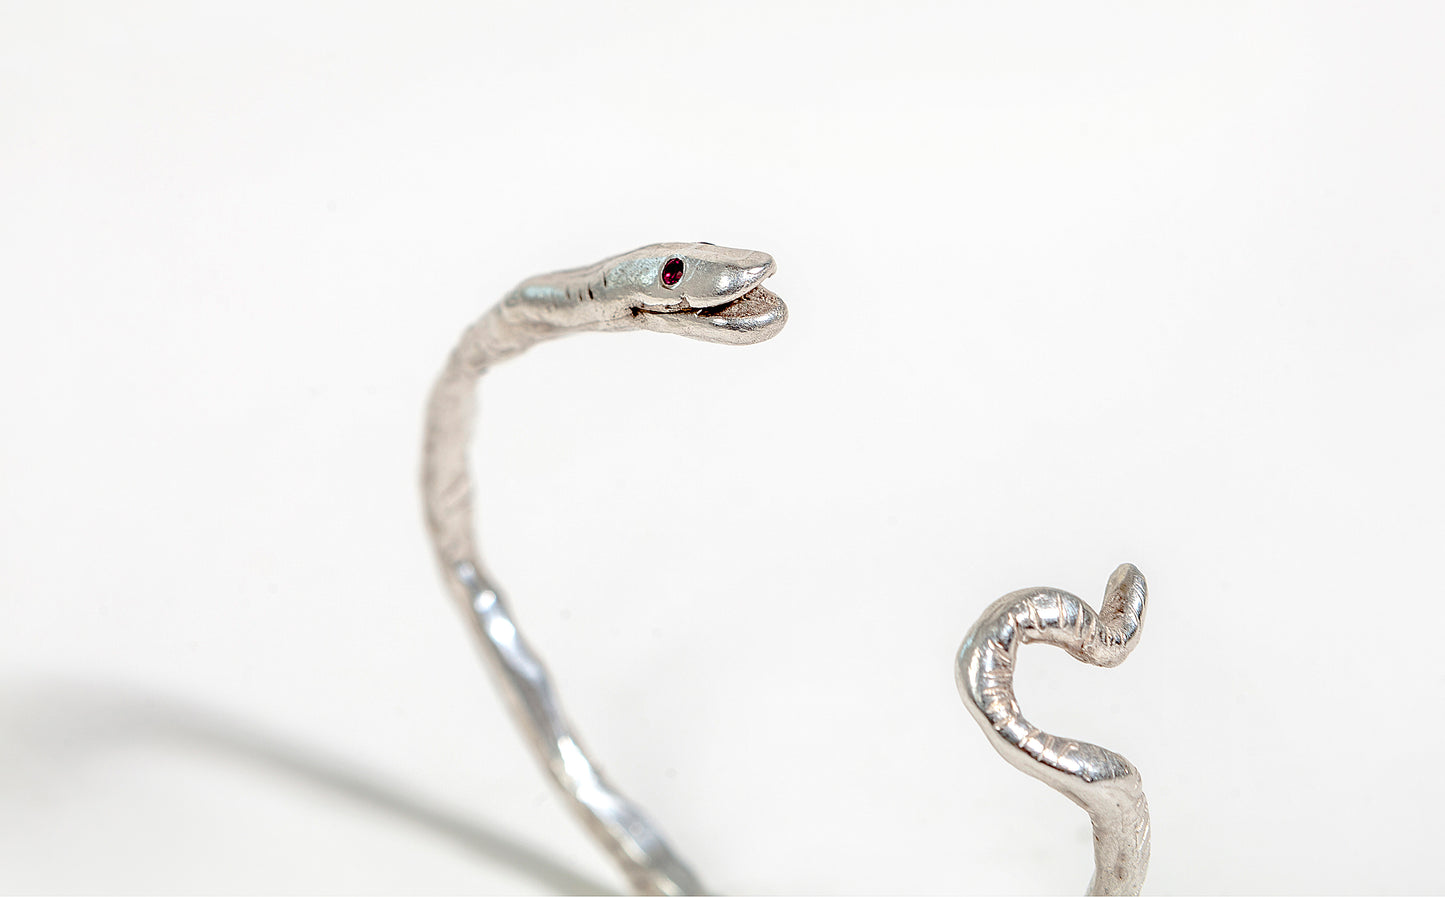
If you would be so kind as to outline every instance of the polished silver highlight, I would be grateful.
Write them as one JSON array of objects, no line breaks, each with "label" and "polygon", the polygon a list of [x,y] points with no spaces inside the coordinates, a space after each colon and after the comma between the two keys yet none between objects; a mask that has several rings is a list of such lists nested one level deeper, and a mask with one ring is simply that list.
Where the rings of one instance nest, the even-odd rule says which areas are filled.
[{"label": "polished silver highlight", "polygon": [[[428,528],[449,589],[467,610],[517,720],[543,764],[596,839],[610,852],[637,891],[653,894],[704,893],[701,883],[665,842],[653,824],[605,779],[580,745],[561,709],[546,669],[522,637],[499,590],[485,573],[475,546],[471,481],[465,456],[473,425],[476,381],[488,368],[542,341],[578,332],[648,330],[737,345],[761,342],[780,332],[786,321],[786,305],[761,285],[777,268],[768,254],[696,242],[651,245],[586,267],[531,278],[517,286],[464,333],[432,391],[428,407],[422,480]],[[674,283],[675,265],[664,284],[662,270],[669,260],[680,259],[684,268]]]},{"label": "polished silver highlight", "polygon": [[1099,615],[1077,596],[1056,589],[1034,588],[1009,593],[989,607],[963,640],[956,659],[956,681],[967,708],[1004,759],[1022,771],[1055,788],[1088,812],[1093,828],[1095,871],[1088,890],[1089,895],[1138,895],[1143,884],[1150,856],[1150,829],[1148,809],[1139,772],[1122,756],[1099,746],[1048,734],[1028,722],[1021,712],[1012,687],[1019,645],[1037,642],[1059,646],[1079,660],[1107,668],[1120,664],[1134,648],[1144,617],[1147,593],[1145,579],[1136,567],[1124,563],[1111,574]]}]

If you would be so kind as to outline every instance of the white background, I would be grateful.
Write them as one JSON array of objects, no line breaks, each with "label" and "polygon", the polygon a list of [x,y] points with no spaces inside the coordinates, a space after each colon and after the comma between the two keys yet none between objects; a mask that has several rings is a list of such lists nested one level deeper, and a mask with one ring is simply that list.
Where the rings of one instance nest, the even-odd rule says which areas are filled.
[{"label": "white background", "polygon": [[1436,4],[657,4],[318,7],[7,4],[0,15],[0,890],[53,892],[537,892],[621,887],[525,752],[432,565],[417,496],[422,401],[461,329],[520,278],[667,239],[769,250],[793,318],[777,340],[744,350],[643,334],[582,337],[540,347],[485,379],[476,452],[483,549],[604,769],[651,813],[712,889],[748,893],[1078,893],[1092,863],[1085,814],[998,759],[956,697],[951,656],[970,623],[998,595],[1033,584],[1065,588],[1096,604],[1114,565],[1131,560],[1150,580],[1150,612],[1140,647],[1120,669],[1098,670],[1041,647],[1025,652],[1020,702],[1044,728],[1118,749],[1141,768],[1155,817],[1150,892],[1438,892],[1442,736],[1442,251],[1445,247],[1445,9]]}]

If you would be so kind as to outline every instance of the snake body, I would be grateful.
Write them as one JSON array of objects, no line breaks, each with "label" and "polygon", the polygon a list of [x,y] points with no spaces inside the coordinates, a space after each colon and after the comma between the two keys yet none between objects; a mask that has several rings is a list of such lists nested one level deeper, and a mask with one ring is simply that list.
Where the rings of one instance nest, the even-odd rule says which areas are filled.
[{"label": "snake body", "polygon": [[465,456],[473,425],[476,381],[486,370],[537,343],[576,332],[650,330],[707,341],[741,345],[759,342],[777,334],[786,322],[787,306],[761,285],[777,268],[768,254],[697,243],[653,244],[585,267],[532,278],[518,285],[464,333],[435,385],[428,403],[422,481],[427,523],[444,580],[470,619],[517,721],[542,764],[597,841],[604,845],[637,891],[658,894],[703,893],[703,887],[643,813],[610,784],[583,749],[563,712],[546,668],[521,635],[504,598],[485,571],[475,545],[471,480]]},{"label": "snake body", "polygon": [[1147,593],[1144,577],[1133,565],[1123,564],[1111,575],[1100,614],[1071,593],[1049,588],[1024,589],[1004,596],[985,611],[959,647],[955,669],[958,689],[968,709],[1005,761],[1056,789],[1088,812],[1094,832],[1095,873],[1087,892],[1092,895],[1138,895],[1147,871],[1150,851],[1149,813],[1138,770],[1122,756],[1099,746],[1046,733],[1023,717],[1012,687],[1019,646],[1031,643],[1056,644],[1078,660],[1109,668],[1120,664],[1134,648],[1144,617]]}]

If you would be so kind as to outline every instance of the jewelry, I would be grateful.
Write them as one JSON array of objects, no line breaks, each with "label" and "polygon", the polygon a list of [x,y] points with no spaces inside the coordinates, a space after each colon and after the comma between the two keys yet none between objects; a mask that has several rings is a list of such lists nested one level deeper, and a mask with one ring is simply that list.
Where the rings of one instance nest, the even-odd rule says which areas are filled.
[{"label": "jewelry", "polygon": [[1063,793],[1089,813],[1093,828],[1095,871],[1088,890],[1089,895],[1139,895],[1150,857],[1150,828],[1148,808],[1138,770],[1123,757],[1100,746],[1053,736],[1030,724],[1022,715],[1012,687],[1018,646],[1035,642],[1057,645],[1079,660],[1107,668],[1121,664],[1135,646],[1145,612],[1147,593],[1144,577],[1133,565],[1123,564],[1110,576],[1100,615],[1073,594],[1043,587],[1012,592],[988,607],[959,647],[955,669],[957,686],[967,708],[1005,761]]},{"label": "jewelry", "polygon": [[636,890],[654,894],[705,893],[698,879],[665,842],[652,823],[603,777],[578,742],[562,711],[545,668],[517,630],[506,603],[479,560],[473,533],[471,483],[465,455],[473,423],[475,381],[490,367],[542,341],[582,331],[650,330],[714,342],[742,345],[761,342],[781,331],[788,313],[782,300],[761,285],[777,269],[771,256],[761,252],[723,248],[705,243],[654,244],[586,267],[529,278],[505,296],[463,334],[432,391],[428,407],[422,481],[428,527],[447,587],[467,608],[518,723],[542,763],[594,836],[611,854]]},{"label": "jewelry", "polygon": [[[541,341],[583,331],[653,330],[707,341],[742,345],[764,341],[782,330],[788,314],[783,301],[761,285],[776,269],[771,255],[702,243],[655,244],[585,267],[528,279],[505,296],[463,334],[432,391],[428,407],[422,482],[428,527],[448,588],[467,608],[516,720],[542,763],[595,838],[607,849],[637,891],[652,894],[704,894],[702,884],[666,843],[654,825],[604,778],[579,743],[562,711],[545,668],[518,631],[506,603],[479,560],[472,523],[471,480],[465,458],[473,423],[475,382],[489,368]],[[1150,847],[1149,813],[1137,770],[1121,756],[1096,745],[1058,738],[1030,725],[1021,713],[1011,685],[1019,645],[1036,642],[1058,645],[1080,660],[1103,666],[1119,665],[1135,645],[1146,605],[1146,583],[1136,567],[1121,565],[1109,580],[1101,615],[1072,594],[1044,587],[1013,592],[993,604],[969,632],[957,654],[956,677],[961,697],[996,749],[1009,763],[1055,788],[1088,811],[1094,828],[1095,866],[1090,895],[1138,895],[1147,869]]]}]

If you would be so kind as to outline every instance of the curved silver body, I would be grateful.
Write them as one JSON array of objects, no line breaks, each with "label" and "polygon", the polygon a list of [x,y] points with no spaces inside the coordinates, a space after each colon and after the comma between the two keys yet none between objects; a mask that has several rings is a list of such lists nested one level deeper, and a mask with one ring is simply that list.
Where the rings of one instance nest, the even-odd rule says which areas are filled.
[{"label": "curved silver body", "polygon": [[1092,895],[1139,895],[1147,871],[1150,849],[1149,813],[1139,773],[1125,758],[1103,747],[1045,733],[1023,717],[1012,687],[1019,646],[1031,643],[1055,644],[1079,660],[1108,668],[1120,664],[1132,650],[1143,622],[1147,593],[1144,577],[1133,565],[1123,564],[1112,573],[1099,614],[1073,594],[1043,587],[1012,592],[991,605],[969,632],[958,651],[955,670],[958,689],[968,709],[1005,761],[1056,789],[1087,811],[1093,827],[1095,871],[1088,893]]},{"label": "curved silver body", "polygon": [[772,257],[764,253],[698,244],[673,243],[648,246],[586,267],[532,278],[517,286],[464,333],[433,389],[428,407],[422,481],[428,526],[446,584],[472,621],[517,721],[540,760],[596,839],[607,848],[637,891],[656,894],[703,893],[703,887],[642,812],[611,785],[583,749],[563,713],[545,667],[521,635],[501,593],[484,570],[475,546],[471,481],[465,455],[472,428],[475,382],[488,368],[544,340],[582,331],[651,330],[713,342],[748,344],[768,339],[782,329],[788,312],[782,301],[760,285],[776,270]]}]

